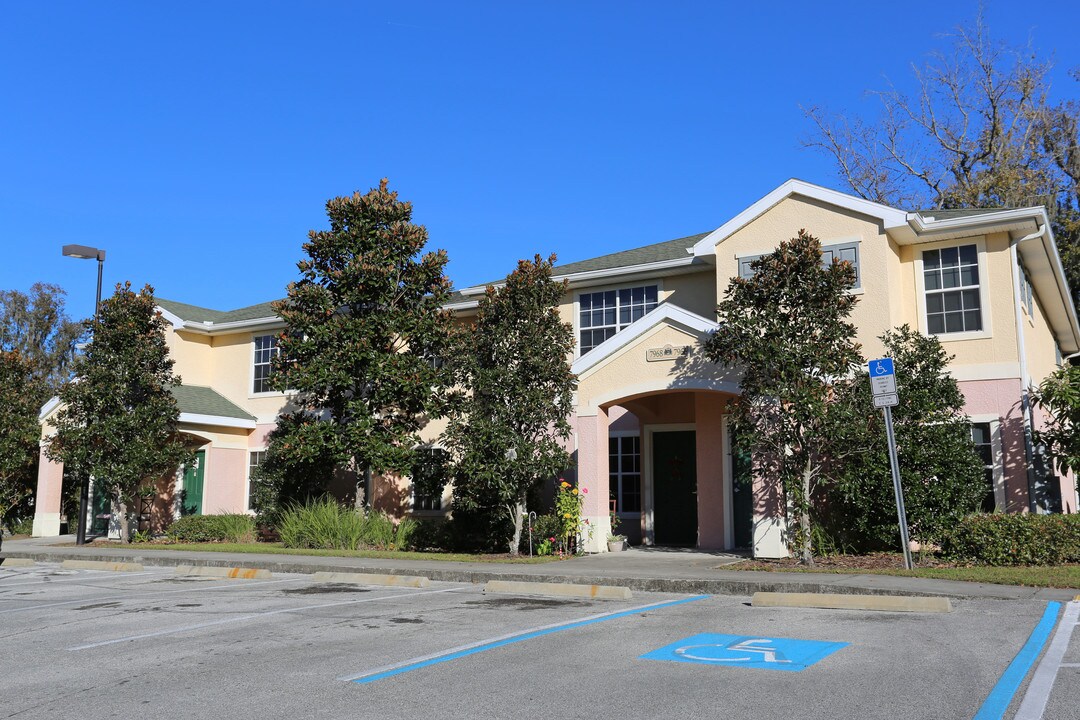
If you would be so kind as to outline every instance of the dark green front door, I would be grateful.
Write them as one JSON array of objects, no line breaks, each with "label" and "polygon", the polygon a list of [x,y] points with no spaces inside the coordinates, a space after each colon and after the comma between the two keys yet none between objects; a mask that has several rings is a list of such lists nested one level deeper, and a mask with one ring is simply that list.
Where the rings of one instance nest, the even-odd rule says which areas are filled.
[{"label": "dark green front door", "polygon": [[753,540],[753,483],[751,461],[749,454],[732,451],[733,516],[734,534],[734,543],[736,548],[748,548],[752,546]]},{"label": "dark green front door", "polygon": [[202,508],[204,477],[205,451],[200,450],[196,454],[196,460],[184,467],[181,512],[182,515],[196,515],[202,513]]},{"label": "dark green front door", "polygon": [[697,546],[697,529],[696,447],[695,431],[656,431],[652,434],[654,530],[654,544]]},{"label": "dark green front door", "polygon": [[108,534],[109,526],[112,510],[110,497],[104,486],[104,483],[94,483],[93,488],[93,499],[91,505],[92,512],[90,526],[90,534],[95,535],[104,535]]}]

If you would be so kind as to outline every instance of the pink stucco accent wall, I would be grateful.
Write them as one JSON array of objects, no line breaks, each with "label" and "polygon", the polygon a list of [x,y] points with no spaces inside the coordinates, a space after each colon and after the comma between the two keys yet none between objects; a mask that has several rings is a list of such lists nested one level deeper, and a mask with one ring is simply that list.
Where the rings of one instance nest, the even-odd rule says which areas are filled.
[{"label": "pink stucco accent wall", "polygon": [[247,459],[247,452],[242,449],[221,448],[209,447],[206,470],[204,480],[203,514],[215,514],[223,512],[244,512]]},{"label": "pink stucco accent wall", "polygon": [[255,429],[248,437],[248,447],[254,449],[261,449],[269,446],[269,434],[276,428],[276,423],[258,424]]},{"label": "pink stucco accent wall", "polygon": [[1019,379],[999,379],[995,380],[961,381],[958,384],[966,403],[964,410],[969,416],[988,415],[996,416],[999,422],[1006,501],[1006,510],[1010,512],[1024,512],[1028,510],[1029,503],[1023,415],[1020,402],[1021,388]]},{"label": "pink stucco accent wall", "polygon": [[60,513],[61,509],[62,484],[63,480],[63,465],[49,460],[46,456],[44,447],[42,447],[39,456],[39,465],[37,487],[35,498],[35,512],[52,513]]},{"label": "pink stucco accent wall", "polygon": [[597,415],[577,418],[578,445],[577,479],[579,487],[587,491],[582,510],[583,515],[597,517],[606,515],[608,511],[609,484],[608,463],[608,415],[606,410],[600,409]]},{"label": "pink stucco accent wall", "polygon": [[724,401],[720,396],[709,393],[695,393],[696,452],[698,533],[698,547],[708,549],[725,549],[724,535],[726,512],[724,497],[724,459],[725,451],[722,424]]}]

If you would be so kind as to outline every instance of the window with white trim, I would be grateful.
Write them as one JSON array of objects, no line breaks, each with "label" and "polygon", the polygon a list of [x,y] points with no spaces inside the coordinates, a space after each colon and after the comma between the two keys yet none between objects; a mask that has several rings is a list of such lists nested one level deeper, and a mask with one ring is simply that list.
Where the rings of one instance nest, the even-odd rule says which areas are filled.
[{"label": "window with white trim", "polygon": [[[417,450],[417,458],[412,470],[412,482],[411,491],[413,512],[439,512],[443,511],[441,488],[445,481],[445,477],[448,454],[445,449],[436,447],[428,447]],[[430,493],[421,492],[419,488],[432,489]],[[440,488],[436,493],[435,487]]]},{"label": "window with white trim", "polygon": [[635,513],[641,511],[641,459],[640,436],[636,435],[609,436],[609,489],[610,499],[614,501],[616,513]]},{"label": "window with white trim", "polygon": [[249,451],[248,476],[248,495],[247,510],[254,510],[252,503],[255,487],[253,476],[254,471],[265,461],[268,452],[262,449],[257,451]]},{"label": "window with white trim", "polygon": [[994,489],[995,481],[991,423],[987,422],[971,423],[971,435],[976,451],[984,465],[984,475],[985,493],[980,508],[985,512],[993,512],[996,507],[996,502]]},{"label": "window with white trim", "polygon": [[580,354],[583,355],[656,307],[658,303],[658,285],[653,285],[643,286],[583,294],[579,296],[579,342]]},{"label": "window with white trim", "polygon": [[1030,278],[1022,260],[1017,258],[1019,269],[1020,300],[1029,317],[1034,321],[1034,293]]},{"label": "window with white trim", "polygon": [[[859,261],[859,242],[848,242],[822,246],[822,266],[828,268],[834,261],[843,261],[851,263],[855,270],[856,278],[853,288],[861,288],[861,273]],[[754,276],[754,272],[751,263],[761,258],[763,254],[738,258],[738,271],[740,279],[748,279]]]},{"label": "window with white trim", "polygon": [[278,339],[277,335],[263,335],[254,337],[253,376],[253,393],[273,392],[270,380],[273,359],[279,352]]},{"label": "window with white trim", "polygon": [[983,330],[978,255],[977,245],[971,244],[924,251],[922,257],[927,332],[932,335],[978,331]]}]

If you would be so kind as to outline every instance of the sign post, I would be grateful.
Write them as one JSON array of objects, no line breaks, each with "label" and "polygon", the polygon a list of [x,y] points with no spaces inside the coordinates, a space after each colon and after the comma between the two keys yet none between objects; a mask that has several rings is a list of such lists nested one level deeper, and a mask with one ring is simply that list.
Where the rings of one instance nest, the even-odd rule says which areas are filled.
[{"label": "sign post", "polygon": [[878,408],[882,408],[884,413],[892,477],[897,508],[905,568],[909,570],[913,569],[903,492],[899,471],[891,408],[898,404],[898,394],[896,390],[895,373],[892,358],[884,358],[870,361],[868,365],[874,404]]}]

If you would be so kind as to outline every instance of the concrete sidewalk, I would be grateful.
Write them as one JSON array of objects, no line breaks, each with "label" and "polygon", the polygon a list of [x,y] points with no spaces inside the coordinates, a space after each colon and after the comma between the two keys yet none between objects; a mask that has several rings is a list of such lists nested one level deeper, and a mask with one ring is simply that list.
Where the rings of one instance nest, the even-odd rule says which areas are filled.
[{"label": "concrete sidewalk", "polygon": [[281,573],[354,572],[425,576],[435,581],[484,583],[492,580],[620,585],[641,591],[738,595],[749,596],[759,591],[943,596],[958,599],[1038,599],[1068,601],[1076,597],[1078,590],[1049,589],[882,575],[743,571],[724,569],[743,558],[731,554],[657,548],[635,548],[619,553],[607,553],[536,565],[489,562],[456,562],[432,560],[413,560],[157,550],[143,544],[126,547],[62,546],[74,542],[74,535],[55,538],[5,539],[0,557],[27,558],[44,562],[60,562],[67,559],[140,562],[145,565],[166,566],[187,565],[225,567],[262,568]]}]

